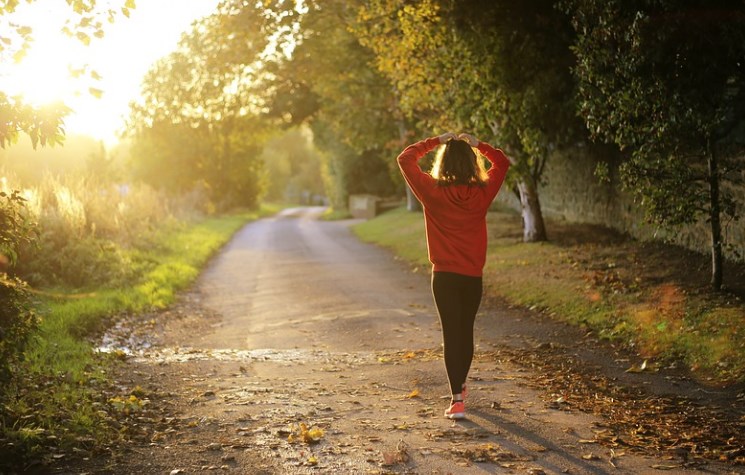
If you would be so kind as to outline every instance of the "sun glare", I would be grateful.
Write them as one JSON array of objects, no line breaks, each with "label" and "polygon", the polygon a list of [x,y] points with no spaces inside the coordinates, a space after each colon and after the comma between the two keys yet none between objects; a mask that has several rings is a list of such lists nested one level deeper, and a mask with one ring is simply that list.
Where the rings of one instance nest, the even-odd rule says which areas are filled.
[{"label": "sun glare", "polygon": [[45,44],[31,50],[29,54],[16,68],[6,90],[13,95],[19,95],[23,97],[24,101],[36,106],[59,101],[67,103],[74,97],[79,95],[82,84],[80,78],[73,78],[68,68],[69,49],[60,42]]},{"label": "sun glare", "polygon": [[0,76],[0,83],[2,90],[10,95],[21,95],[26,102],[36,105],[60,101],[66,102],[76,91],[76,81],[71,76],[68,66],[73,63],[72,55],[76,54],[77,49],[72,40],[61,32],[64,21],[63,11],[58,10],[47,1],[43,6],[39,4],[22,4],[12,19],[14,23],[30,26],[32,30],[33,41],[26,55],[17,63],[6,61]]},{"label": "sun glare", "polygon": [[[73,15],[67,3],[43,0],[30,3],[21,2],[12,17],[14,23],[32,27],[33,42],[25,57],[17,64],[5,57],[0,64],[0,91],[12,96],[22,96],[25,102],[37,106],[61,101],[73,111],[65,120],[66,133],[85,134],[109,143],[115,143],[117,132],[123,125],[129,102],[139,95],[140,81],[152,63],[174,49],[181,33],[187,29],[192,21],[214,11],[218,0],[151,0],[139,2],[129,18],[120,17],[112,24],[104,25],[104,38],[93,38],[88,47],[61,32],[67,18]],[[99,74],[102,79],[94,80],[90,75],[74,76],[70,69],[86,68]],[[124,4],[124,0],[101,0],[101,5],[108,2],[112,5]],[[0,29],[7,27],[10,18],[0,18]],[[98,97],[91,94],[89,88],[100,90],[102,95]]]}]

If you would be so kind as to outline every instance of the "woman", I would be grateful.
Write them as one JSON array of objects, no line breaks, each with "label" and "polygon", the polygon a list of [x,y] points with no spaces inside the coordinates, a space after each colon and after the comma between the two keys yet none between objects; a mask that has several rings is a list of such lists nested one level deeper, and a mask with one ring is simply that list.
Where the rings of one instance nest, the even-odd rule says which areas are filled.
[{"label": "woman", "polygon": [[[401,172],[411,189],[423,206],[429,259],[433,265],[432,280],[432,291],[442,327],[445,365],[452,396],[450,407],[445,411],[445,418],[460,419],[465,417],[466,380],[474,353],[473,330],[475,318],[482,296],[482,275],[485,262],[487,241],[486,214],[490,205],[503,183],[510,161],[503,152],[464,133],[457,136],[451,132],[417,142],[404,149],[397,159]],[[421,170],[418,163],[421,158],[441,144],[430,174]],[[492,165],[486,172],[474,149],[484,155]]]}]

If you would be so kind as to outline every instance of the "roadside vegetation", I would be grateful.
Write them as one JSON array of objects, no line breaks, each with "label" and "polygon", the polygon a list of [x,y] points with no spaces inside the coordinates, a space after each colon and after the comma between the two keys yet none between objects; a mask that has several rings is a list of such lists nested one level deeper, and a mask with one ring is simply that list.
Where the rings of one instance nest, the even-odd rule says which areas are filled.
[{"label": "roadside vegetation", "polygon": [[[600,338],[620,343],[648,360],[644,367],[631,367],[628,371],[654,371],[663,366],[684,366],[706,384],[723,385],[745,381],[745,304],[743,300],[745,268],[733,265],[725,280],[728,290],[714,295],[704,286],[708,263],[706,258],[673,246],[636,241],[601,227],[551,222],[552,240],[537,245],[521,242],[520,215],[508,210],[494,210],[488,217],[490,243],[485,271],[485,299],[494,299],[540,312],[554,319],[585,327]],[[354,226],[354,230],[363,240],[389,248],[422,272],[429,272],[422,214],[400,208]]]},{"label": "roadside vegetation", "polygon": [[[165,307],[174,301],[177,292],[190,284],[210,257],[245,223],[263,214],[274,212],[278,207],[264,206],[258,210],[209,215],[200,211],[193,196],[174,199],[145,186],[120,189],[111,184],[93,183],[84,177],[62,180],[49,176],[36,186],[23,187],[24,205],[15,217],[21,222],[34,223],[34,239],[19,243],[11,254],[17,257],[16,271],[28,284],[18,278],[3,277],[4,317],[2,410],[0,414],[0,444],[3,448],[3,463],[26,467],[66,449],[85,450],[108,443],[120,436],[114,420],[116,412],[135,408],[143,402],[136,397],[106,398],[111,391],[108,375],[117,355],[99,354],[94,346],[95,339],[118,315]],[[10,205],[6,202],[3,216],[8,216]]]}]

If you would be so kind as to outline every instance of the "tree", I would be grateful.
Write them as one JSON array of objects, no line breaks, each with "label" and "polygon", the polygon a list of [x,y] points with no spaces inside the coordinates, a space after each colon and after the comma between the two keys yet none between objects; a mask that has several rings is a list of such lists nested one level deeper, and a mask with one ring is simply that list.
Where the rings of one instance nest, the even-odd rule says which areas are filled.
[{"label": "tree", "polygon": [[267,141],[262,155],[268,179],[267,190],[267,198],[274,200],[286,200],[299,203],[310,204],[324,195],[323,180],[321,174],[321,159],[312,142],[312,133],[305,127],[293,127],[273,137]]},{"label": "tree", "polygon": [[522,206],[525,241],[540,241],[546,238],[538,191],[546,161],[552,151],[579,140],[582,135],[582,124],[576,119],[572,101],[574,84],[570,69],[573,59],[569,46],[573,35],[567,16],[554,8],[554,2],[549,0],[524,2],[468,0],[452,1],[429,0],[413,3],[400,0],[371,0],[361,14],[361,37],[378,55],[377,65],[395,84],[405,112],[427,124],[430,129],[466,129],[495,141],[514,159],[514,185]]},{"label": "tree", "polygon": [[270,42],[264,28],[266,19],[259,10],[236,9],[231,2],[224,2],[217,13],[194,24],[192,30],[181,38],[178,50],[159,61],[143,79],[142,101],[131,104],[127,135],[133,142],[132,164],[135,174],[150,183],[180,193],[201,185],[205,186],[215,204],[222,208],[238,206],[255,207],[261,195],[263,186],[263,162],[259,159],[265,128],[260,118],[263,106],[259,92],[264,85],[260,65],[262,56]]},{"label": "tree", "polygon": [[362,192],[385,195],[393,192],[394,160],[396,145],[391,143],[397,132],[396,111],[391,85],[373,66],[374,55],[349,31],[356,20],[358,3],[338,0],[305,2],[306,11],[299,17],[294,40],[296,44],[288,60],[277,63],[271,111],[274,116],[283,117],[292,124],[303,122],[308,124],[313,132],[315,145],[323,151],[324,175],[332,207],[346,209],[348,194]]},{"label": "tree", "polygon": [[741,127],[745,116],[745,8],[740,1],[728,0],[601,0],[570,0],[564,6],[571,16],[577,37],[574,47],[578,59],[575,74],[580,83],[579,110],[593,136],[615,144],[628,153],[628,158],[621,168],[623,183],[635,193],[650,222],[669,227],[705,219],[710,228],[712,265],[711,286],[718,290],[722,284],[722,220],[738,218],[738,211],[735,199],[728,184],[738,180],[744,143]]}]

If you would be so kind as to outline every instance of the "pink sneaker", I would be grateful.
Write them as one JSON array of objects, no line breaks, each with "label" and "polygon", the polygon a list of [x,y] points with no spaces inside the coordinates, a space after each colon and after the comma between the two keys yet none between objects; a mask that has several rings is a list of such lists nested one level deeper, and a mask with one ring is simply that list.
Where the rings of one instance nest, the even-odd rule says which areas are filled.
[{"label": "pink sneaker", "polygon": [[465,418],[465,406],[463,401],[453,401],[450,406],[445,412],[445,417],[449,419],[461,419]]}]

